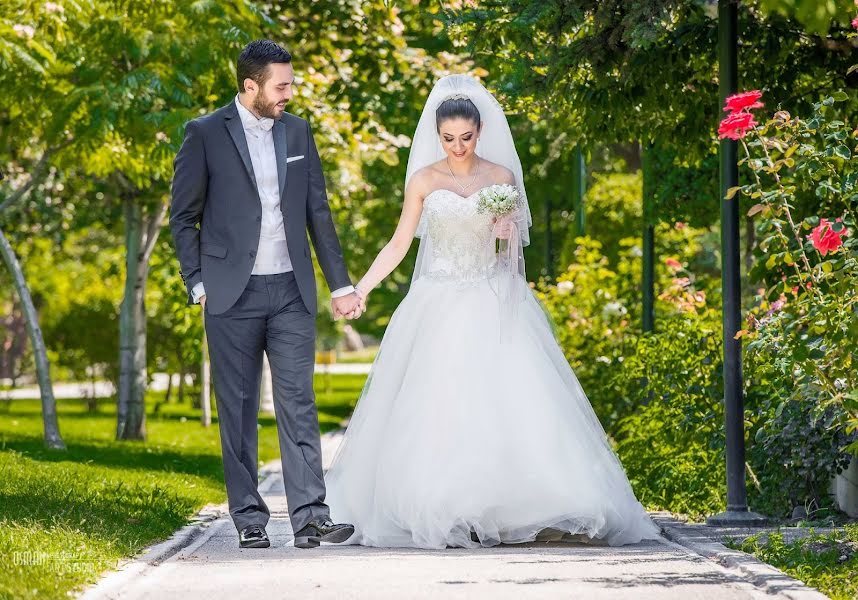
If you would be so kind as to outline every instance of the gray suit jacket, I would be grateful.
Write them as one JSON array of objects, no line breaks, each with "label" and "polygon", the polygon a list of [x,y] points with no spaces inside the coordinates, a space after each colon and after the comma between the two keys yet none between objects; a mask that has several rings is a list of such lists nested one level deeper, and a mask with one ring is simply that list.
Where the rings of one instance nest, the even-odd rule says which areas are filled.
[{"label": "gray suit jacket", "polygon": [[[204,281],[207,310],[210,314],[219,314],[229,309],[243,292],[251,274],[259,241],[262,209],[242,122],[233,100],[228,105],[208,115],[192,120],[186,124],[184,141],[174,161],[170,226],[181,268],[180,273],[188,291],[188,303],[193,304],[191,291],[198,281]],[[272,128],[288,250],[303,302],[310,313],[317,313],[316,284],[307,235],[308,230],[329,289],[334,290],[351,285],[329,207],[321,163],[308,121],[285,112]],[[289,157],[304,155],[304,159],[289,161],[287,174],[287,150]]]}]

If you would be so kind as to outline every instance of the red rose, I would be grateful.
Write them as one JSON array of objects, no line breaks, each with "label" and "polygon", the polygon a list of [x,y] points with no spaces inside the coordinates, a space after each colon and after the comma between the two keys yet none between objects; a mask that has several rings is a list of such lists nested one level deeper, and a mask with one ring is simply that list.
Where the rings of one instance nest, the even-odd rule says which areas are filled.
[{"label": "red rose", "polygon": [[842,238],[849,234],[848,230],[842,228],[839,232],[832,229],[832,223],[825,219],[821,219],[819,225],[812,230],[812,232],[808,237],[812,242],[814,247],[824,256],[829,252],[833,251],[840,247],[843,243]]},{"label": "red rose", "polygon": [[752,114],[747,112],[733,112],[722,120],[718,131],[719,139],[730,138],[728,139],[737,140],[743,138],[749,129],[756,127],[757,123],[755,122]]},{"label": "red rose", "polygon": [[677,260],[673,258],[668,258],[664,261],[666,266],[675,271],[681,269],[682,267],[681,263]]},{"label": "red rose", "polygon": [[752,91],[736,94],[727,98],[725,102],[724,112],[733,112],[733,113],[751,109],[760,108],[765,105],[758,100],[763,96],[760,90]]}]

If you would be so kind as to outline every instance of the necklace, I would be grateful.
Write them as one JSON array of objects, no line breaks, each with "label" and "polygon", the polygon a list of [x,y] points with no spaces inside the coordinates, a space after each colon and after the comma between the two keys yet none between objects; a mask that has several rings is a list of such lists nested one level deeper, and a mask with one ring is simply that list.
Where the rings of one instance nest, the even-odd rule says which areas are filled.
[{"label": "necklace", "polygon": [[479,169],[480,161],[479,157],[477,157],[478,160],[477,169],[471,182],[467,186],[462,186],[458,181],[456,177],[453,173],[451,168],[449,164],[449,157],[445,158],[445,163],[446,163],[451,176],[456,186],[459,187],[460,191],[463,192],[468,188],[472,186],[475,182],[479,173]]}]

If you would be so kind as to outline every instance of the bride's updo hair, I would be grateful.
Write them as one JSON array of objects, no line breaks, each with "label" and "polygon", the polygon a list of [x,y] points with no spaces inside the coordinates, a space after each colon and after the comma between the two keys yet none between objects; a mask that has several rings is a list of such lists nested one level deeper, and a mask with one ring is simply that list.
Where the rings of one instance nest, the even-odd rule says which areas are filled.
[{"label": "bride's updo hair", "polygon": [[440,125],[448,119],[461,118],[474,123],[479,131],[481,124],[481,116],[479,111],[473,101],[466,97],[456,97],[447,99],[441,102],[436,110],[436,131],[440,134]]}]

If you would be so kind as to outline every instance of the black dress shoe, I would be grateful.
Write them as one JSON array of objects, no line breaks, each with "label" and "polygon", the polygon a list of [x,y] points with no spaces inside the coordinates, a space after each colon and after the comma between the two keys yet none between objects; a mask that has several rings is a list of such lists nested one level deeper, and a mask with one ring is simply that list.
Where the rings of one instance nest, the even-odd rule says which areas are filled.
[{"label": "black dress shoe", "polygon": [[319,546],[321,542],[340,543],[349,539],[354,533],[355,529],[353,525],[347,524],[334,524],[328,517],[311,520],[304,528],[295,533],[295,537],[294,546],[300,548],[314,548]]},{"label": "black dress shoe", "polygon": [[260,525],[251,525],[241,530],[239,534],[240,548],[266,548],[270,546],[270,541],[264,528]]}]

